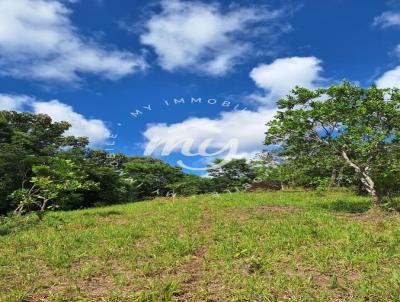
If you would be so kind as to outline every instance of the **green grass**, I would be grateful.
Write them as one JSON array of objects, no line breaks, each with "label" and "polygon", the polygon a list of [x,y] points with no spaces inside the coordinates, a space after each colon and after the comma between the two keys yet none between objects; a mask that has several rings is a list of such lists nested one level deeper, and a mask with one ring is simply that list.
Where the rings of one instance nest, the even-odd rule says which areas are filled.
[{"label": "green grass", "polygon": [[323,195],[312,192],[272,192],[268,193],[244,193],[176,199],[174,203],[166,199],[78,211],[49,213],[42,222],[28,216],[22,225],[3,225],[0,229],[0,301],[252,301],[400,301],[400,215],[369,211],[369,198],[355,196],[347,192],[330,192]]}]

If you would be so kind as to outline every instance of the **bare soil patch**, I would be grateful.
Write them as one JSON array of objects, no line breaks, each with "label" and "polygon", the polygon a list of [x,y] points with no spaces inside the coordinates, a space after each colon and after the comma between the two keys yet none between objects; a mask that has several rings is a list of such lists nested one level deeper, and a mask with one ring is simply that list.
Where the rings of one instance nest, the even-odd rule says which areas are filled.
[{"label": "bare soil patch", "polygon": [[[175,296],[177,301],[202,301],[199,297],[199,291],[203,288],[209,288],[209,282],[207,279],[205,265],[207,250],[207,245],[199,245],[190,259],[190,260],[177,267],[174,273],[178,276],[183,276],[183,280],[181,283],[181,289]],[[203,209],[202,218],[200,224],[200,232],[205,237],[205,241],[207,242],[212,232],[212,227],[211,214],[209,209]]]},{"label": "bare soil patch", "polygon": [[257,212],[273,212],[294,213],[299,212],[299,208],[288,206],[267,205],[265,205],[257,208],[256,209]]},{"label": "bare soil patch", "polygon": [[364,213],[337,213],[336,215],[340,217],[344,217],[350,219],[360,222],[364,223],[373,222],[381,222],[390,219],[398,219],[400,218],[400,214],[395,212],[386,212],[381,210],[377,210],[373,209],[368,211]]}]

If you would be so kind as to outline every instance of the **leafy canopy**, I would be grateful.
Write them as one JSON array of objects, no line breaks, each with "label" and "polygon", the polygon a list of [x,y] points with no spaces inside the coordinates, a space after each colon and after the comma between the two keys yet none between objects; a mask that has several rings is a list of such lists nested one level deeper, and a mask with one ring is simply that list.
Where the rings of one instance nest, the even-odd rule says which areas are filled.
[{"label": "leafy canopy", "polygon": [[305,158],[342,162],[350,166],[359,177],[368,192],[373,196],[375,201],[379,201],[376,190],[374,176],[381,166],[388,164],[388,159],[400,151],[400,90],[396,88],[390,89],[379,89],[373,86],[367,89],[344,82],[343,84],[313,91],[297,87],[292,94],[285,99],[278,101],[279,111],[275,119],[269,123],[265,141],[266,145],[279,145],[282,149],[282,153],[290,158],[299,160]]}]

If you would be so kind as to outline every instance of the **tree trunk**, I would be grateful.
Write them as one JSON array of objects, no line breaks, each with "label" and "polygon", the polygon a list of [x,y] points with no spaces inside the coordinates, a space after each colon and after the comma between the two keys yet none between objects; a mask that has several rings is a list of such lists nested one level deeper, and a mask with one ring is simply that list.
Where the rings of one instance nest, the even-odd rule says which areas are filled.
[{"label": "tree trunk", "polygon": [[333,166],[331,176],[330,187],[339,187],[338,180],[337,168]]},{"label": "tree trunk", "polygon": [[43,211],[41,212],[45,211],[48,200],[46,199],[45,199],[40,207],[40,211]]},{"label": "tree trunk", "polygon": [[376,205],[380,205],[381,203],[381,199],[379,195],[376,191],[375,188],[371,193],[373,200],[374,204]]},{"label": "tree trunk", "polygon": [[360,176],[361,177],[361,181],[367,191],[371,196],[374,204],[378,206],[381,202],[381,199],[375,187],[375,183],[369,175],[368,170],[369,172],[369,169],[365,169],[363,170],[353,162],[350,159],[345,151],[342,151],[342,155],[348,165],[352,167]]},{"label": "tree trunk", "polygon": [[371,179],[367,173],[363,172],[362,175],[362,181],[370,195],[371,195],[373,201],[375,205],[379,205],[381,203],[381,199],[377,191],[376,190],[374,181]]},{"label": "tree trunk", "polygon": [[20,215],[22,213],[23,209],[23,205],[20,205],[14,210],[14,214],[16,214]]}]

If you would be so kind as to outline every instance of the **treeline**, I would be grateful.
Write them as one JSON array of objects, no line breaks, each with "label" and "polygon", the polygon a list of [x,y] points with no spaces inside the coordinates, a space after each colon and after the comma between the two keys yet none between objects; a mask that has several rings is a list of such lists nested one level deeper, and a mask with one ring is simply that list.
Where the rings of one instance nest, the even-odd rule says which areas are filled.
[{"label": "treeline", "polygon": [[181,169],[154,158],[127,156],[123,154],[110,154],[103,151],[89,149],[87,138],[80,138],[64,135],[71,125],[65,122],[53,122],[48,115],[0,111],[0,214],[57,209],[67,210],[134,201],[161,196],[189,195],[261,189],[278,189],[282,187],[299,187],[324,189],[330,187],[352,187],[359,193],[369,194],[376,204],[382,204],[387,199],[391,202],[400,192],[400,89],[380,89],[373,87],[366,89],[344,82],[343,84],[313,91],[297,87],[288,98],[278,101],[279,110],[275,118],[268,123],[265,142],[269,151],[263,151],[250,160],[236,159],[226,162],[216,161],[208,168],[208,178],[185,173]]},{"label": "treeline", "polygon": [[185,173],[178,167],[172,166],[158,159],[117,154],[111,154],[101,150],[93,150],[89,148],[87,139],[64,135],[71,125],[65,122],[53,122],[49,116],[40,114],[0,111],[0,214],[6,214],[10,212],[22,213],[32,211],[43,211],[47,209],[55,209],[68,210],[141,200],[160,196],[191,195],[213,192],[245,190],[245,184],[251,182],[256,177],[247,160],[234,160],[224,165],[210,167],[210,177],[202,177]]},{"label": "treeline", "polygon": [[68,136],[63,136],[70,126],[67,122],[53,122],[49,116],[40,114],[22,113],[2,111],[0,115],[0,213],[4,214],[11,211],[22,212],[37,210],[44,210],[50,208],[67,210],[139,200],[158,195],[165,195],[170,191],[178,191],[182,194],[192,194],[202,190],[202,178],[186,174],[179,169],[156,159],[140,157],[131,157],[121,154],[112,155],[100,150],[92,150],[87,147],[88,143],[87,139]]}]

